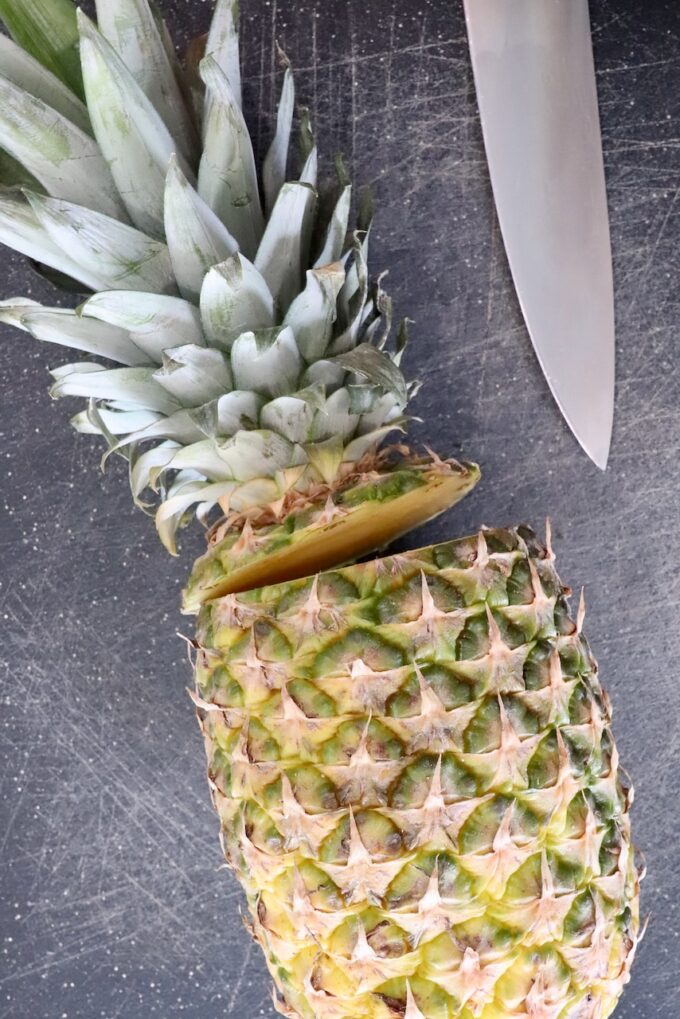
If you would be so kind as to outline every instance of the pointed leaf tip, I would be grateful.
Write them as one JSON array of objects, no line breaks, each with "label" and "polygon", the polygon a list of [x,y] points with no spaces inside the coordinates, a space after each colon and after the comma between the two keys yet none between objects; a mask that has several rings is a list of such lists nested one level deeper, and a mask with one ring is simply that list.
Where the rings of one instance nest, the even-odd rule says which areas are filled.
[{"label": "pointed leaf tip", "polygon": [[214,57],[208,56],[200,64],[200,74],[209,91],[205,122],[205,146],[199,169],[198,190],[200,195],[226,226],[248,258],[253,259],[263,233],[264,223],[260,201],[258,180],[251,140],[244,118],[231,84]]},{"label": "pointed leaf tip", "polygon": [[230,349],[235,339],[244,331],[273,327],[275,320],[274,301],[265,281],[253,264],[241,254],[235,254],[228,259],[210,269],[203,283],[200,300],[201,315],[205,331],[212,344],[223,349]]},{"label": "pointed leaf tip", "polygon": [[[168,163],[173,153],[178,152],[178,146],[160,115],[115,50],[84,15],[80,14],[82,66],[89,107],[95,134],[132,221],[140,229],[157,238],[163,237],[163,194]],[[185,164],[184,171],[191,176],[191,169]]]},{"label": "pointed leaf tip", "polygon": [[[239,108],[242,104],[239,41],[239,31],[240,9],[238,0],[217,0],[210,29],[206,43],[205,52],[213,58],[228,80]],[[205,101],[209,104],[209,96]]]},{"label": "pointed leaf tip", "polygon": [[198,303],[206,275],[212,267],[220,263],[238,250],[238,243],[219,218],[188,181],[174,154],[170,161],[166,178],[164,205],[165,233],[175,273],[181,293],[188,300]]},{"label": "pointed leaf tip", "polygon": [[198,135],[183,96],[176,72],[174,52],[168,52],[163,34],[163,23],[153,10],[148,0],[96,0],[98,28],[119,56],[177,141],[184,157],[190,163],[194,163],[198,150]]}]

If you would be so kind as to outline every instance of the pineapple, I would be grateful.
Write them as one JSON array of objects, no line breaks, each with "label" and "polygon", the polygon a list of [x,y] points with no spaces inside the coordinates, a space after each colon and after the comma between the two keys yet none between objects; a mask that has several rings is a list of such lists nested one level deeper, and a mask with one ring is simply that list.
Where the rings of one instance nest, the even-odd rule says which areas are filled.
[{"label": "pineapple", "polygon": [[319,185],[316,148],[308,115],[301,115],[299,170],[288,174],[296,92],[286,58],[274,137],[259,174],[241,105],[236,2],[218,0],[209,32],[181,67],[150,0],[97,0],[97,26],[66,0],[0,0],[0,13],[12,37],[0,37],[0,240],[32,259],[42,274],[85,297],[77,308],[43,307],[24,297],[1,302],[0,317],[38,339],[77,349],[85,358],[53,370],[52,395],[86,399],[72,424],[127,460],[133,499],[154,517],[162,543],[175,555],[178,530],[196,514],[207,526],[208,550],[193,567],[185,593],[184,610],[198,615],[194,701],[206,744],[209,780],[226,858],[246,890],[252,934],[262,947],[274,981],[276,1008],[291,1019],[607,1019],[627,981],[639,936],[639,868],[632,849],[629,820],[632,789],[620,769],[610,727],[610,708],[582,633],[583,607],[572,622],[551,550],[526,529],[494,530],[413,552],[351,564],[455,503],[478,482],[479,469],[386,441],[408,427],[407,404],[417,387],[400,370],[407,329],[391,339],[391,302],[367,269],[371,209],[363,198],[351,229],[352,189],[340,161],[335,190]]},{"label": "pineapple", "polygon": [[209,779],[227,858],[246,888],[255,937],[262,946],[277,987],[277,1003],[283,1015],[348,1019],[471,1019],[603,1019],[611,1014],[630,971],[639,931],[637,867],[631,851],[628,810],[633,793],[621,773],[610,729],[610,707],[582,632],[583,606],[572,621],[550,549],[527,530],[481,530],[477,536],[206,601],[199,614],[195,700],[207,747]]}]

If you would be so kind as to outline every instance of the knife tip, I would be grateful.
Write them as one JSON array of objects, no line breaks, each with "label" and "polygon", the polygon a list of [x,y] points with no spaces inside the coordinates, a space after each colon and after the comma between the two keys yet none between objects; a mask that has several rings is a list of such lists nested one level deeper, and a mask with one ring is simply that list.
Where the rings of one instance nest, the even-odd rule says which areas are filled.
[{"label": "knife tip", "polygon": [[607,437],[606,443],[596,447],[589,446],[582,442],[581,444],[584,450],[593,463],[604,473],[607,469],[610,451],[610,437]]}]

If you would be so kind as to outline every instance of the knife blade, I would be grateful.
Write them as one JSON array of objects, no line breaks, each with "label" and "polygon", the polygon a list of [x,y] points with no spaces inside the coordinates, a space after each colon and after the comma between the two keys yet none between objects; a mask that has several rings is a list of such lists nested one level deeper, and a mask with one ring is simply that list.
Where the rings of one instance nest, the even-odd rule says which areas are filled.
[{"label": "knife blade", "polygon": [[588,0],[464,0],[472,63],[486,151],[499,222],[518,297],[533,345],[552,393],[572,431],[588,455],[603,470],[607,465],[613,422],[615,378],[615,322],[610,233]]}]

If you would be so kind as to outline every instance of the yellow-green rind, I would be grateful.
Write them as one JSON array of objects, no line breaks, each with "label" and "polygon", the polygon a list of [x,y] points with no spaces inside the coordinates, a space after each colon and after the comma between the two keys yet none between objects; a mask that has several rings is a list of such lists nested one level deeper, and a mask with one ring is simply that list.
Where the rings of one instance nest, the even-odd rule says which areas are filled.
[{"label": "yellow-green rind", "polygon": [[630,839],[630,787],[619,767],[608,703],[582,632],[583,611],[573,623],[550,550],[525,531],[483,531],[476,536],[210,601],[198,620],[197,707],[206,742],[210,782],[227,859],[246,890],[254,931],[276,984],[279,1010],[296,1019],[607,1019],[627,981],[639,934],[638,874]]},{"label": "yellow-green rind", "polygon": [[352,561],[385,546],[401,535],[436,516],[463,498],[478,482],[481,473],[476,465],[412,460],[351,482],[330,494],[326,492],[291,509],[281,521],[251,528],[234,527],[195,564],[184,594],[183,611],[194,614],[204,602],[232,592],[312,574],[321,570]]}]

